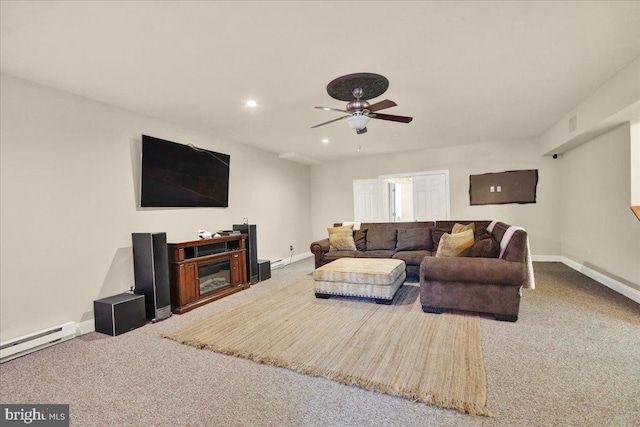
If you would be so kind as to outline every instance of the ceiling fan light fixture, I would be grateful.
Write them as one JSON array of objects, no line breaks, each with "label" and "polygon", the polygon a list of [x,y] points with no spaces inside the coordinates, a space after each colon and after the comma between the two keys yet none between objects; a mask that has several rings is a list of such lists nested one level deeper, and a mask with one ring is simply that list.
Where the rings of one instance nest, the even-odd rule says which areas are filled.
[{"label": "ceiling fan light fixture", "polygon": [[348,102],[345,109],[326,107],[314,107],[327,111],[334,111],[348,114],[311,127],[315,128],[346,119],[350,127],[359,135],[367,132],[367,124],[371,118],[402,123],[408,123],[412,121],[413,117],[384,114],[378,111],[397,106],[396,102],[387,99],[370,104],[368,100],[378,97],[385,92],[389,84],[387,79],[383,76],[371,73],[356,73],[343,76],[335,79],[327,85],[327,92],[331,97]]},{"label": "ceiling fan light fixture", "polygon": [[354,115],[346,119],[349,125],[352,129],[354,129],[359,130],[365,128],[369,122],[371,118],[365,115]]}]

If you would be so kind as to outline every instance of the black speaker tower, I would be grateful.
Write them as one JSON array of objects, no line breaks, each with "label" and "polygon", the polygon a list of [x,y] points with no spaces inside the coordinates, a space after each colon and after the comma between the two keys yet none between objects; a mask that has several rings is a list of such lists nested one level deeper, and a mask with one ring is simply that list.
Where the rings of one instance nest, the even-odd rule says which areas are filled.
[{"label": "black speaker tower", "polygon": [[168,256],[166,233],[132,233],[135,285],[135,293],[145,296],[146,317],[153,322],[163,320],[171,316],[171,311]]},{"label": "black speaker tower", "polygon": [[247,248],[246,249],[247,277],[250,284],[256,284],[259,280],[259,275],[257,251],[257,245],[256,224],[233,224],[233,231],[239,231],[243,234],[247,234],[248,236],[246,243]]}]

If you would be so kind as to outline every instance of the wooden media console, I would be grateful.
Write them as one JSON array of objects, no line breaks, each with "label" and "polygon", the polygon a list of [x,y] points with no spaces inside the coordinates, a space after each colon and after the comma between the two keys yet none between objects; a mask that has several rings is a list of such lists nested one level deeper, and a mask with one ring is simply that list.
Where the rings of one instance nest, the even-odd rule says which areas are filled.
[{"label": "wooden media console", "polygon": [[227,236],[217,237],[192,241],[168,244],[169,267],[171,298],[171,311],[179,315],[202,305],[248,288],[246,266],[246,233]]}]

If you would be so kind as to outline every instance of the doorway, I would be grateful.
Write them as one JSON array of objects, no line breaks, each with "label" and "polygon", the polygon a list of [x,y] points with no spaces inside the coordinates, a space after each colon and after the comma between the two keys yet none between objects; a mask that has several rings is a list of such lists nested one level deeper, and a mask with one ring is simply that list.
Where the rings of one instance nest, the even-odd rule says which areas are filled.
[{"label": "doorway", "polygon": [[442,170],[380,176],[376,179],[362,180],[354,180],[354,220],[365,222],[403,222],[445,220],[450,219],[449,170]]}]

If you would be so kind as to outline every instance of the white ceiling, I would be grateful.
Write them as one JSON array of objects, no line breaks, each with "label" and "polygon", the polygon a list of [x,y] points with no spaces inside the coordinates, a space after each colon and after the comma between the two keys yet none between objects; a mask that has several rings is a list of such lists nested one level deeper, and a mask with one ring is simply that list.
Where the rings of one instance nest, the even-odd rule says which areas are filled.
[{"label": "white ceiling", "polygon": [[[324,161],[334,158],[538,136],[640,54],[640,1],[496,2],[305,1],[291,2],[177,2],[2,1],[0,10],[1,72],[13,75],[238,142],[289,155],[290,159],[308,158]],[[370,102],[389,98],[399,105],[382,112],[415,117],[411,124],[372,120],[365,135],[356,135],[344,121],[314,129],[310,126],[339,117],[341,113],[313,109],[314,105],[344,108],[346,103],[331,98],[326,91],[327,82],[354,71],[383,74],[391,83],[386,93]],[[248,99],[257,99],[258,107],[252,110],[244,105]]]}]

